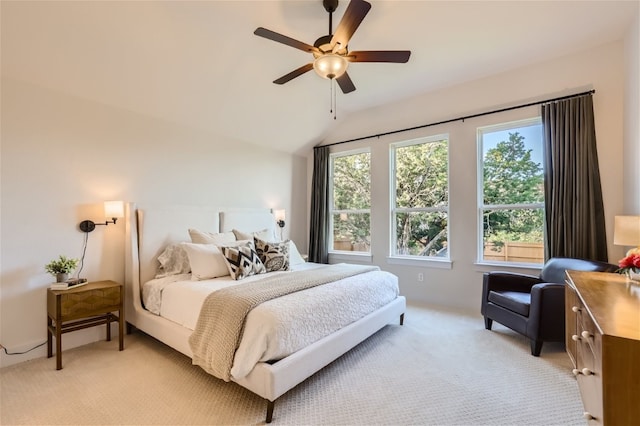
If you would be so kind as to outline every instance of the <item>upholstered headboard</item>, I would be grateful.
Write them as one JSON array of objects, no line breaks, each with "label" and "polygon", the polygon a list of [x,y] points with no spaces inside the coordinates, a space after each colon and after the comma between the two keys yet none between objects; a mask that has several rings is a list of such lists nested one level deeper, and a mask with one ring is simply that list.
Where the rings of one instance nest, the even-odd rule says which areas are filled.
[{"label": "upholstered headboard", "polygon": [[272,213],[271,209],[226,209],[220,212],[220,232],[226,232],[234,230],[234,229],[248,233],[265,229],[269,230],[269,234],[273,236],[273,240],[277,239],[276,231],[275,227],[276,223],[275,218]]},{"label": "upholstered headboard", "polygon": [[[246,232],[268,229],[275,235],[275,219],[270,208],[225,209],[209,206],[187,206],[183,205],[167,206],[137,206],[132,203],[128,205],[129,222],[131,237],[131,243],[137,245],[137,264],[139,268],[139,285],[155,277],[158,268],[157,258],[168,245],[191,240],[187,229],[192,228],[207,232],[226,232],[235,229]],[[136,262],[135,253],[133,254],[133,262]]]}]

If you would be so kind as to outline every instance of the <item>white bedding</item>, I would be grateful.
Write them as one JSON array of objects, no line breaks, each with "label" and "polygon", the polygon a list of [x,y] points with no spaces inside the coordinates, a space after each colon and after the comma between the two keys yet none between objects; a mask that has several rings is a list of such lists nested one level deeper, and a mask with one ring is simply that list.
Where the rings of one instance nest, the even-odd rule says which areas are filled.
[{"label": "white bedding", "polygon": [[[251,311],[247,317],[243,337],[235,356],[231,374],[234,379],[240,379],[246,376],[258,362],[281,359],[359,319],[396,298],[399,294],[397,277],[384,271],[372,271],[265,302]],[[195,328],[200,310],[205,298],[213,291],[239,283],[228,276],[205,281],[192,281],[189,275],[178,275],[151,280],[143,287],[144,306],[151,311],[192,330]],[[298,270],[320,266],[312,263],[305,263],[292,268]],[[241,281],[259,280],[265,275],[256,275]],[[267,275],[288,273],[275,272]]]}]

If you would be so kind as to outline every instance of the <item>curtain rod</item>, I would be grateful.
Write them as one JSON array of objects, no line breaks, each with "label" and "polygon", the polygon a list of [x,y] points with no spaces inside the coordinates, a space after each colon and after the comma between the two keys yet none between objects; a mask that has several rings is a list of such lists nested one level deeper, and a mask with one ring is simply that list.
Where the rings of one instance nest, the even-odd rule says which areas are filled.
[{"label": "curtain rod", "polygon": [[513,110],[541,104],[554,102],[567,99],[595,93],[595,90],[590,90],[584,92],[529,103],[493,110],[441,121],[392,131],[341,141],[323,145],[315,146],[314,149],[358,141],[373,138],[414,130],[448,123],[458,121],[463,121],[469,119],[492,114]]}]

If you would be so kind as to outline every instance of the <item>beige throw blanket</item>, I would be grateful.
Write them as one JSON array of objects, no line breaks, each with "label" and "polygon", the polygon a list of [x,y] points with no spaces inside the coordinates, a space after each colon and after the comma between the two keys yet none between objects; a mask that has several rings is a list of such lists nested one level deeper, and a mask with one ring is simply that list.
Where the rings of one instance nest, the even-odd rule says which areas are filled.
[{"label": "beige throw blanket", "polygon": [[205,299],[194,331],[188,340],[193,354],[192,364],[201,366],[206,372],[226,381],[230,381],[230,371],[233,365],[234,356],[241,340],[246,316],[253,308],[262,303],[281,296],[366,272],[379,269],[374,267],[343,264],[321,266],[316,269],[290,272],[265,278],[261,280],[237,285],[213,292]]}]

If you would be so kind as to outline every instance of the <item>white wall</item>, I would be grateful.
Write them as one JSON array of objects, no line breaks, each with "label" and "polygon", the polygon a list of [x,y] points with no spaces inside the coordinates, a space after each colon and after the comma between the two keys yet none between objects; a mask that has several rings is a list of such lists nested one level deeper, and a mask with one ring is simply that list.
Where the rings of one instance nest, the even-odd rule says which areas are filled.
[{"label": "white wall", "polygon": [[[103,221],[102,201],[112,199],[149,203],[171,203],[209,205],[228,207],[261,207],[286,208],[288,218],[284,236],[290,235],[301,248],[307,246],[306,221],[306,162],[304,158],[230,140],[224,140],[178,125],[73,97],[17,81],[4,78],[2,82],[2,155],[0,311],[0,342],[14,352],[28,349],[46,340],[46,289],[53,278],[44,272],[43,265],[60,254],[80,258],[84,234],[76,228],[81,220]],[[124,220],[115,225],[99,226],[90,235],[82,276],[90,280],[111,279],[122,282],[124,275]],[[62,338],[64,349],[104,338],[104,329],[100,327],[67,334]],[[41,347],[23,356],[1,356],[1,366],[47,354],[45,347]]]},{"label": "white wall", "polygon": [[640,215],[640,15],[639,13],[626,35],[624,48],[625,58],[625,67],[624,138],[624,176],[623,180],[624,198],[624,209],[623,213],[631,215]]},{"label": "white wall", "polygon": [[[476,127],[539,115],[539,106],[504,113],[377,138],[334,146],[334,152],[369,146],[372,153],[372,168],[376,170],[372,177],[372,262],[399,276],[402,293],[412,300],[479,310],[482,281],[482,272],[493,268],[475,265],[477,240],[476,199]],[[616,261],[623,255],[623,248],[612,245],[613,217],[623,210],[622,174],[623,152],[623,111],[624,97],[623,42],[617,42],[599,48],[460,85],[426,95],[352,115],[322,143],[329,143],[411,127],[538,100],[595,89],[594,103],[599,160],[605,209],[610,261]],[[450,163],[450,253],[453,264],[451,270],[424,266],[390,264],[386,258],[389,251],[389,143],[439,133],[449,133]],[[424,273],[424,282],[418,282],[418,273]],[[312,169],[312,159],[308,158],[308,164]],[[538,271],[524,270],[533,274]]]}]

